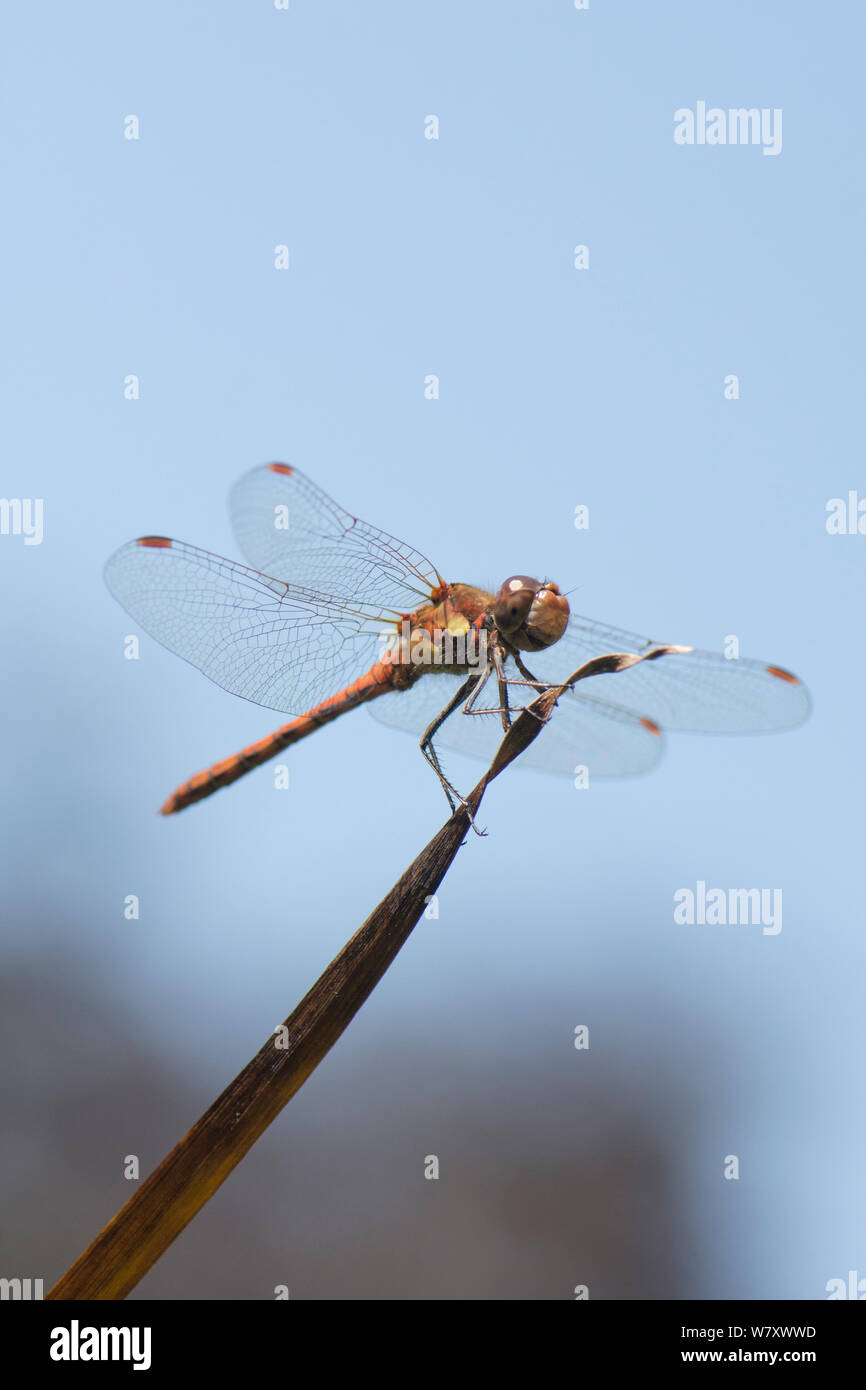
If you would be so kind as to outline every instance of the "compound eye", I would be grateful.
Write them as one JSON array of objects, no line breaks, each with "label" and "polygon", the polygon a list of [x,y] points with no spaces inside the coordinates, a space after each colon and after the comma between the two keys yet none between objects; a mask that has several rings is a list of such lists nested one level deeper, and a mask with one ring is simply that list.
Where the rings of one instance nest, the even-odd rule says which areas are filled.
[{"label": "compound eye", "polygon": [[567,600],[555,584],[547,583],[539,588],[527,619],[523,633],[527,649],[536,650],[548,647],[557,642],[565,632],[569,618],[569,606]]},{"label": "compound eye", "polygon": [[507,636],[519,630],[527,619],[539,587],[538,581],[526,576],[512,576],[503,583],[496,596],[493,608],[494,619],[498,628]]}]

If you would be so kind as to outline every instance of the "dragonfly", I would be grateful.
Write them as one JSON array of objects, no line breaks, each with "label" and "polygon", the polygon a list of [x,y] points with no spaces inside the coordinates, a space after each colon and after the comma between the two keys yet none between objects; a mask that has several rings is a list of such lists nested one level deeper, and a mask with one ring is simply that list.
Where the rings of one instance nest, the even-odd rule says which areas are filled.
[{"label": "dragonfly", "polygon": [[[491,759],[513,716],[539,694],[587,664],[598,672],[562,691],[551,723],[520,757],[521,764],[555,772],[607,777],[649,771],[661,757],[665,730],[710,733],[758,733],[794,728],[810,713],[809,693],[798,678],[782,666],[664,643],[574,615],[556,583],[515,573],[495,591],[446,580],[420,552],[346,511],[296,467],[274,461],[246,472],[230,493],[230,511],[236,542],[248,566],[166,536],[143,536],[122,546],[106,563],[108,590],[145,631],[224,689],[258,705],[295,716],[276,731],[183,782],[160,808],[163,815],[174,814],[231,783],[344,713],[366,704],[384,725],[415,733],[452,806],[466,803],[443,772],[438,747]],[[626,653],[633,664],[614,671],[597,658]]]}]

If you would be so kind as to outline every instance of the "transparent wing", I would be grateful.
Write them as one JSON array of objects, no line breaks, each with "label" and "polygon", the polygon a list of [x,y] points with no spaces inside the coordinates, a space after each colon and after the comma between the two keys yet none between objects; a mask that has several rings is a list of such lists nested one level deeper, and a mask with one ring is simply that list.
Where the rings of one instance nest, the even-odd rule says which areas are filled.
[{"label": "transparent wing", "polygon": [[221,687],[252,702],[282,712],[301,713],[361,675],[377,657],[381,624],[378,608],[369,611],[360,602],[339,603],[313,590],[288,584],[185,543],[160,537],[148,537],[126,544],[109,559],[104,574],[109,589],[131,616],[155,639],[193,665]]},{"label": "transparent wing", "polygon": [[436,570],[426,558],[402,542],[347,513],[299,470],[279,462],[252,469],[237,482],[230,495],[230,514],[240,551],[257,570],[320,591],[336,600],[361,602],[366,608],[380,609],[383,618],[415,610],[442,581]]},{"label": "transparent wing", "polygon": [[[588,766],[591,776],[609,776],[647,772],[657,763],[663,751],[664,737],[646,726],[639,715],[606,702],[566,695],[560,700],[546,728],[520,756],[516,765],[572,775],[578,766]],[[410,732],[419,738],[463,683],[465,677],[428,673],[409,690],[384,695],[367,706],[371,714],[381,723]],[[437,749],[452,749],[490,762],[504,735],[499,714],[465,714],[458,708],[433,738]],[[479,699],[479,708],[492,706],[496,698],[496,682],[492,678]],[[517,703],[527,700],[519,687],[510,687],[512,697]]]},{"label": "transparent wing", "polygon": [[[728,733],[766,732],[794,727],[806,719],[811,705],[807,689],[782,667],[747,659],[728,660],[720,653],[685,651],[643,661],[624,670],[587,677],[560,699],[548,726],[519,759],[522,765],[569,773],[584,763],[596,777],[649,771],[662,753],[663,741],[656,729],[687,732]],[[613,653],[643,654],[662,643],[573,615],[563,639],[545,651],[526,655],[525,663],[534,676],[552,684],[560,683],[591,658]],[[423,677],[409,692],[386,695],[369,706],[371,714],[384,723],[410,731],[420,736],[459,686],[461,678],[437,674]],[[454,712],[436,736],[436,745],[490,759],[502,736],[501,723],[496,715],[476,716]],[[534,692],[520,684],[509,684],[509,699],[513,710],[529,702]],[[481,701],[490,707],[496,701],[496,683],[490,680]],[[512,680],[518,674],[509,661],[506,672]]]},{"label": "transparent wing", "polygon": [[[613,703],[653,720],[664,729],[683,732],[728,733],[767,732],[795,727],[809,715],[810,703],[808,691],[798,679],[782,667],[750,659],[727,659],[720,653],[695,650],[643,662],[625,670],[588,677],[578,685],[569,700],[581,700],[588,697]],[[561,681],[590,658],[614,651],[639,654],[660,643],[637,635],[572,615],[566,632],[559,642],[540,653],[525,654],[525,665],[539,679],[553,683]]]}]

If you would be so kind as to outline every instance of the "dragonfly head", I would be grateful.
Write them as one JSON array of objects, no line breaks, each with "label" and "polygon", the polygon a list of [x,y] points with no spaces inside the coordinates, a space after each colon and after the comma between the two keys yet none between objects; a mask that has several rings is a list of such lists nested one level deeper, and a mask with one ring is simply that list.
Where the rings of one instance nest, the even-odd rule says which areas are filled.
[{"label": "dragonfly head", "polygon": [[569,619],[569,604],[554,583],[542,583],[527,576],[511,576],[503,583],[495,597],[493,608],[493,616],[497,627],[512,646],[524,651],[537,651],[553,644],[563,635]]}]

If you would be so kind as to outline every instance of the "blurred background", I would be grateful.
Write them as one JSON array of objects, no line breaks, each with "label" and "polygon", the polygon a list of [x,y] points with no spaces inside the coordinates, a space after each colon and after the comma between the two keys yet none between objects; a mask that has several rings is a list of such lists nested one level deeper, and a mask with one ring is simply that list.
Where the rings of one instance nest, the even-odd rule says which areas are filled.
[{"label": "blurred background", "polygon": [[[448,578],[494,586],[516,571],[557,579],[576,612],[664,640],[718,649],[733,633],[743,653],[794,669],[811,688],[815,711],[799,731],[760,738],[673,737],[657,772],[588,787],[515,767],[491,788],[482,810],[488,838],[471,837],[441,888],[438,920],[423,920],[360,1016],[260,1143],[135,1292],[134,1298],[269,1299],[281,1283],[298,1299],[569,1299],[579,1284],[594,1298],[824,1298],[827,1280],[866,1274],[863,1105],[862,600],[866,536],[827,534],[827,502],[866,487],[862,455],[862,16],[855,5],[636,3],[354,3],[19,7],[6,29],[2,496],[44,499],[43,543],[0,535],[5,801],[2,878],[3,1104],[0,1275],[56,1279],[131,1193],[122,1161],[136,1153],[146,1175],[281,1021],[445,818],[445,799],[411,739],[356,711],[289,752],[290,789],[276,791],[271,765],[173,819],[155,813],[177,782],[275,728],[284,718],[228,695],[140,632],[103,587],[103,562],[126,539],[155,531],[237,558],[224,500],[239,474],[274,457],[297,464],[347,508],[419,548]],[[783,110],[783,150],[676,145],[673,112],[698,103]],[[698,883],[783,890],[783,930],[675,924],[673,894]],[[481,766],[453,755],[446,764],[459,786],[473,785]],[[139,632],[140,660],[124,660],[124,638]],[[440,1180],[424,1180],[425,1155],[439,1156]],[[589,506],[590,529],[574,529],[576,506]]]}]

